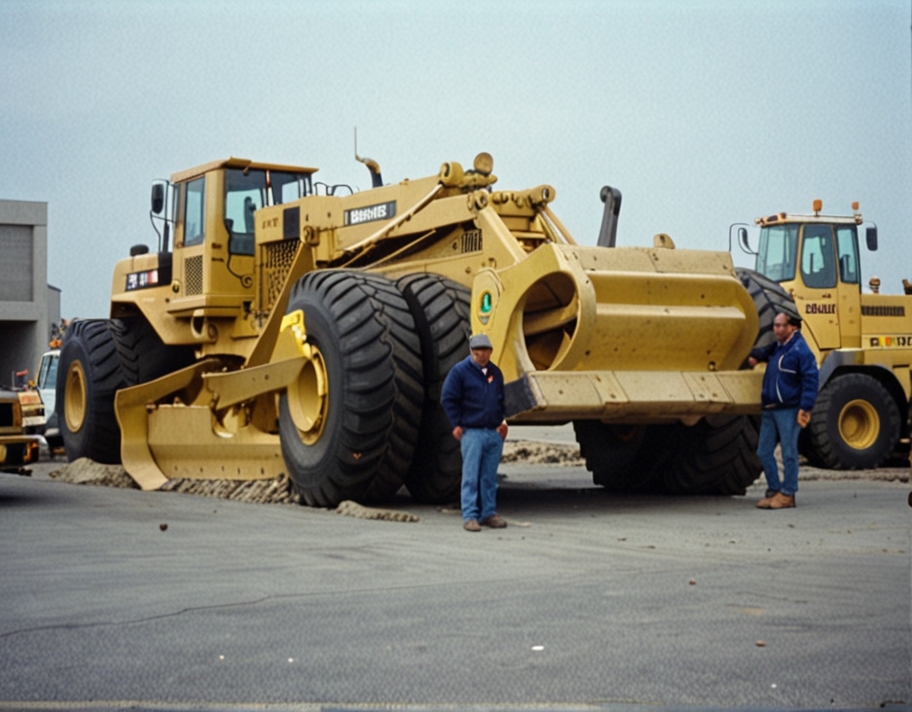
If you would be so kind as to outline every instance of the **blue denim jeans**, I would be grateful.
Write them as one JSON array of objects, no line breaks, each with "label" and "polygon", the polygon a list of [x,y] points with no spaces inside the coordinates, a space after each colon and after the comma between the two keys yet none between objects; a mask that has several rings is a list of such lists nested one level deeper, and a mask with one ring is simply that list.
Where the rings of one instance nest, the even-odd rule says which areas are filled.
[{"label": "blue denim jeans", "polygon": [[[762,416],[757,453],[762,463],[769,489],[791,496],[796,494],[798,487],[798,441],[801,428],[797,422],[798,408],[764,409]],[[777,441],[780,443],[784,470],[783,478],[780,484],[778,464],[774,454]]]},{"label": "blue denim jeans", "polygon": [[461,508],[464,521],[475,519],[482,521],[496,514],[497,471],[503,450],[503,439],[496,430],[468,428],[463,430],[460,442],[463,462],[461,492]]}]

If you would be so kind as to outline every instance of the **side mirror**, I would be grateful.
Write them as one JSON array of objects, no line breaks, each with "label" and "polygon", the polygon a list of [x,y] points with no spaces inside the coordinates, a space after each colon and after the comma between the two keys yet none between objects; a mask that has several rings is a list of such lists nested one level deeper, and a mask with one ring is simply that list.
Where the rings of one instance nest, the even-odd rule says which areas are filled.
[{"label": "side mirror", "polygon": [[747,229],[741,226],[738,230],[738,238],[739,244],[744,251],[748,253],[753,253],[749,243],[749,237]]},{"label": "side mirror", "polygon": [[743,252],[751,255],[755,255],[758,253],[752,249],[749,242],[749,236],[747,226],[743,223],[735,223],[729,226],[729,252],[731,252],[732,242],[732,233],[735,227],[737,227],[738,244],[739,244]]},{"label": "side mirror", "polygon": [[873,226],[869,226],[866,230],[866,244],[869,251],[877,251],[877,229],[876,225]]},{"label": "side mirror", "polygon": [[161,215],[164,209],[165,203],[165,184],[157,182],[152,185],[151,200],[151,212],[156,215]]}]

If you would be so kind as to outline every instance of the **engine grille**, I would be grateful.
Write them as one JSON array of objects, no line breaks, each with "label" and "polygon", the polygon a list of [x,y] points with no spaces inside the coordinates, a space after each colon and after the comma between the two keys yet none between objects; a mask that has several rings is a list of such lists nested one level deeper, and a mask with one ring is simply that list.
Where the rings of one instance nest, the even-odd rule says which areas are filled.
[{"label": "engine grille", "polygon": [[184,292],[186,296],[195,295],[203,294],[203,257],[198,255],[189,257],[185,260],[184,269]]},{"label": "engine grille", "polygon": [[461,249],[462,253],[475,252],[482,251],[483,247],[482,236],[482,231],[479,229],[465,231],[462,236],[462,244]]},{"label": "engine grille", "polygon": [[300,239],[288,239],[278,242],[268,243],[264,246],[265,250],[261,283],[261,302],[263,310],[268,311],[272,309],[279,297],[291,268],[300,243]]}]

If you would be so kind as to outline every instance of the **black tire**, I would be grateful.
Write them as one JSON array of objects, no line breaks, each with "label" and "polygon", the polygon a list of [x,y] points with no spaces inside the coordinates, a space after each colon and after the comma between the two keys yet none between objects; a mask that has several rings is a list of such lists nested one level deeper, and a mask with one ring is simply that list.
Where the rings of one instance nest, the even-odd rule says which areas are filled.
[{"label": "black tire", "polygon": [[677,495],[743,495],[760,474],[763,468],[756,454],[760,419],[747,416],[715,416],[702,419],[692,427],[681,424],[638,426],[626,431],[620,426],[609,427],[599,422],[583,421],[574,423],[582,455],[593,474],[593,482],[613,491]]},{"label": "black tire", "polygon": [[580,453],[592,475],[594,484],[602,486],[611,491],[624,492],[646,491],[650,486],[655,468],[650,460],[660,455],[660,451],[643,447],[653,426],[641,425],[615,425],[589,420],[582,420],[573,422],[576,439],[580,446]]},{"label": "black tire", "polygon": [[744,495],[747,489],[762,474],[762,465],[756,452],[758,443],[760,419],[756,416],[711,416],[690,427],[679,424],[658,427],[663,429],[656,447],[662,442],[666,450],[666,459],[655,474],[654,491],[661,493],[695,495]]},{"label": "black tire", "polygon": [[383,276],[343,270],[318,270],[307,275],[294,285],[286,312],[303,311],[308,344],[320,351],[328,390],[312,429],[303,429],[295,422],[294,413],[315,406],[307,402],[310,392],[300,384],[292,385],[280,398],[279,426],[282,454],[292,482],[303,502],[312,506],[334,507],[347,498],[363,503],[383,502],[400,488],[413,458],[424,394],[420,346],[408,305],[394,284]]},{"label": "black tire", "polygon": [[71,324],[67,331],[61,350],[58,369],[56,401],[58,405],[60,432],[69,462],[84,457],[101,463],[115,464],[120,462],[120,429],[114,413],[114,396],[116,391],[128,385],[118,354],[110,320],[80,320]]},{"label": "black tire", "polygon": [[783,312],[791,316],[799,317],[797,308],[791,295],[778,283],[753,270],[742,268],[736,268],[737,276],[752,298],[758,314],[759,322],[758,334],[753,348],[760,348],[766,346],[775,340],[773,329],[773,321],[777,313]]},{"label": "black tire", "polygon": [[442,276],[433,274],[415,274],[400,279],[397,284],[404,296],[414,318],[423,358],[425,397],[414,459],[405,477],[405,484],[413,498],[422,503],[440,504],[458,500],[461,483],[462,460],[459,442],[452,435],[452,427],[442,407],[440,398],[443,382],[451,368],[469,354],[468,342],[471,335],[470,290]]},{"label": "black tire", "polygon": [[901,425],[900,411],[887,389],[872,376],[861,373],[845,373],[833,377],[818,394],[807,433],[810,449],[809,458],[814,465],[830,469],[846,470],[877,468],[889,458],[900,437]]},{"label": "black tire", "polygon": [[118,320],[78,320],[68,328],[61,351],[56,384],[60,436],[69,461],[84,457],[106,464],[119,464],[121,432],[114,411],[114,397],[118,390],[149,381],[190,364],[194,359],[192,347],[167,347],[142,317]]},{"label": "black tire", "polygon": [[190,365],[195,361],[194,348],[190,346],[171,346],[164,344],[156,332],[144,318],[137,317],[114,320],[111,323],[112,334],[115,340],[118,354],[127,381],[132,385],[146,383]]}]

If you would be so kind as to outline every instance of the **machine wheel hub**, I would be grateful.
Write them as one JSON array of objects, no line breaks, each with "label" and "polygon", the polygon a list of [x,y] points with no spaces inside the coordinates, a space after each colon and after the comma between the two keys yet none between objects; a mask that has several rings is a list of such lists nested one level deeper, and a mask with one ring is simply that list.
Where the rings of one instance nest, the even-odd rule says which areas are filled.
[{"label": "machine wheel hub", "polygon": [[875,408],[868,401],[858,399],[847,402],[840,412],[838,422],[840,436],[845,443],[854,449],[863,450],[872,446],[877,439],[880,431],[880,418]]}]

